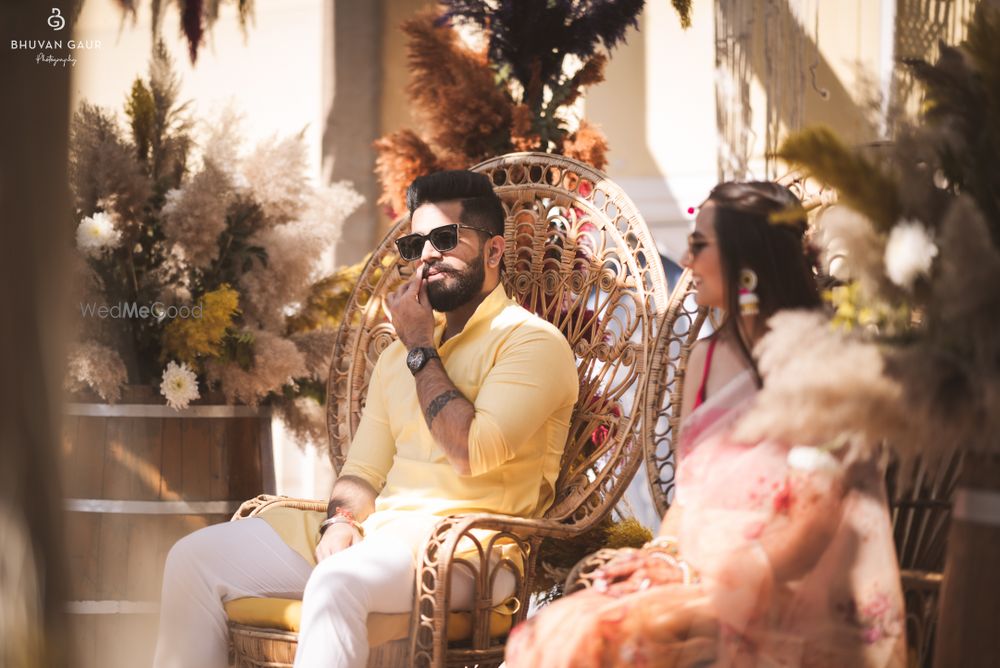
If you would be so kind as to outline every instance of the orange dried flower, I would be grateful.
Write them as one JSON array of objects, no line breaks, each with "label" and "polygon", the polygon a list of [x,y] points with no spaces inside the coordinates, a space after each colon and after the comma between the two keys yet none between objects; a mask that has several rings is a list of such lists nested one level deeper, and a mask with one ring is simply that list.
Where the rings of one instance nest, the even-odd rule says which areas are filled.
[{"label": "orange dried flower", "polygon": [[537,132],[533,132],[533,126],[534,114],[528,106],[522,103],[515,106],[512,111],[511,139],[514,150],[521,151],[530,151],[537,150],[541,144],[541,137]]},{"label": "orange dried flower", "polygon": [[563,142],[562,153],[566,156],[588,164],[599,170],[604,170],[607,164],[607,154],[608,148],[607,139],[598,127],[584,119],[580,121],[577,131],[567,137]]},{"label": "orange dried flower", "polygon": [[405,197],[408,186],[415,178],[444,168],[432,148],[411,130],[405,129],[376,140],[374,145],[378,153],[375,170],[382,185],[382,194],[378,202],[388,209],[386,213],[390,218],[394,218],[406,211]]},{"label": "orange dried flower", "polygon": [[403,24],[402,30],[409,38],[408,58],[411,77],[407,90],[418,118],[427,129],[431,144],[441,151],[465,156],[462,162],[470,164],[508,151],[510,147],[510,130],[513,101],[507,91],[498,85],[485,53],[472,51],[461,43],[456,32],[447,26],[437,26],[437,9],[429,8]]},{"label": "orange dried flower", "polygon": [[604,69],[608,60],[607,56],[602,53],[597,53],[579,70],[578,70],[570,80],[568,86],[569,92],[562,105],[572,105],[583,92],[585,88],[604,81]]}]

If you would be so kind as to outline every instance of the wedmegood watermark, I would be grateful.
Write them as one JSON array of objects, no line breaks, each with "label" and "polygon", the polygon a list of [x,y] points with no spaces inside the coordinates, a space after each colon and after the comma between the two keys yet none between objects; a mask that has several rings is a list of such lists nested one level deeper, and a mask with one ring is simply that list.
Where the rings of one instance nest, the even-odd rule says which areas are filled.
[{"label": "wedmegood watermark", "polygon": [[203,302],[193,305],[166,305],[161,302],[155,302],[151,304],[140,304],[136,302],[121,302],[111,305],[88,302],[80,302],[81,313],[82,317],[97,317],[103,319],[146,319],[151,318],[161,322],[167,319],[200,319],[203,314]]}]

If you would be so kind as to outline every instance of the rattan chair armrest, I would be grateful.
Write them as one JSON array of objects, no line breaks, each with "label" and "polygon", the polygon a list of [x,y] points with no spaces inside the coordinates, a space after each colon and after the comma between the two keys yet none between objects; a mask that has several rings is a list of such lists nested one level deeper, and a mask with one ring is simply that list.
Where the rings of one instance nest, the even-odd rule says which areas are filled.
[{"label": "rattan chair armrest", "polygon": [[541,518],[527,518],[508,515],[489,513],[477,513],[449,516],[438,523],[434,534],[440,534],[444,531],[452,533],[457,541],[468,531],[474,529],[500,531],[510,531],[524,538],[533,537],[566,537],[577,533],[578,529],[558,521]]},{"label": "rattan chair armrest", "polygon": [[583,558],[575,565],[567,576],[564,588],[565,595],[593,586],[593,576],[595,572],[602,568],[614,558],[630,551],[635,551],[634,548],[611,549],[606,547]]},{"label": "rattan chair armrest", "polygon": [[[515,584],[514,595],[520,603],[520,608],[512,617],[515,625],[526,617],[536,554],[543,537],[568,537],[581,530],[553,520],[525,518],[498,514],[480,513],[446,517],[436,525],[419,556],[417,575],[417,607],[411,635],[411,655],[416,666],[442,666],[447,648],[447,621],[450,608],[451,576],[460,569],[476,573],[476,591],[474,599],[472,645],[474,649],[486,649],[496,642],[489,637],[489,615],[493,602],[494,582],[498,573],[504,569],[514,574]],[[508,556],[491,560],[497,552],[496,547],[506,544]],[[517,564],[509,556],[516,556],[522,564]]]},{"label": "rattan chair armrest", "polygon": [[319,500],[312,500],[262,494],[243,503],[233,516],[231,521],[257,516],[266,509],[276,507],[290,507],[307,511],[326,512],[328,502]]}]

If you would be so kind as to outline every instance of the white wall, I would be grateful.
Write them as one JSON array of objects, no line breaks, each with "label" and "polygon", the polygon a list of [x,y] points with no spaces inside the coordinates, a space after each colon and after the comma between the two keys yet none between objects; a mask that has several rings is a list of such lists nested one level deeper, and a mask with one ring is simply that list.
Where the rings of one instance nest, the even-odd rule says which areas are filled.
[{"label": "white wall", "polygon": [[[716,123],[715,73],[715,0],[692,0],[692,27],[682,30],[677,14],[668,2],[648,2],[640,19],[640,31],[629,30],[627,43],[613,51],[604,82],[587,92],[585,107],[587,118],[603,127],[610,143],[608,174],[631,196],[649,225],[660,251],[675,260],[681,259],[691,218],[686,209],[699,204],[718,181],[716,157],[720,146]],[[787,75],[790,68],[807,73],[803,101],[804,122],[828,124],[849,142],[864,142],[875,138],[867,117],[868,97],[884,76],[884,60],[892,55],[884,48],[883,22],[892,18],[891,12],[883,12],[883,6],[894,0],[786,0],[805,17],[802,33],[812,37],[818,19],[819,62],[774,62],[774,66]],[[750,164],[756,178],[764,178],[764,150],[766,99],[761,79],[765,73],[763,33],[755,33],[754,62],[750,81],[753,147]],[[816,87],[828,90],[826,99],[813,87],[809,69],[816,63]],[[756,4],[759,23],[767,10],[763,0],[744,0]]]},{"label": "white wall", "polygon": [[[166,3],[162,34],[182,79],[181,100],[192,100],[196,117],[204,118],[231,102],[246,114],[245,127],[248,144],[275,134],[291,134],[306,128],[310,165],[317,179],[320,174],[320,136],[324,114],[321,108],[324,0],[256,0],[256,24],[249,27],[246,39],[242,36],[235,7],[223,3],[218,21],[200,50],[196,66],[191,65],[176,6]],[[120,110],[136,76],[147,77],[152,42],[149,3],[139,2],[137,22],[124,18],[114,0],[86,0],[75,30],[75,39],[102,40],[102,49],[76,53],[79,61],[74,68],[73,98]]]}]

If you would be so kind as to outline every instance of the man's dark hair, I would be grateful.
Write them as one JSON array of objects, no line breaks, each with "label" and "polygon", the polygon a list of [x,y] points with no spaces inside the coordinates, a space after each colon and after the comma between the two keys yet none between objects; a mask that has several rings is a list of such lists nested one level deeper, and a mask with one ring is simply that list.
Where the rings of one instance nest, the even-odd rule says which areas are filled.
[{"label": "man's dark hair", "polygon": [[494,191],[491,181],[487,176],[466,170],[451,170],[438,172],[416,178],[409,186],[406,197],[407,206],[410,216],[420,205],[458,200],[461,204],[460,223],[490,232],[496,236],[503,236],[505,216],[502,203]]}]

